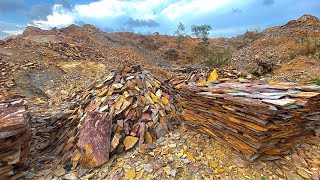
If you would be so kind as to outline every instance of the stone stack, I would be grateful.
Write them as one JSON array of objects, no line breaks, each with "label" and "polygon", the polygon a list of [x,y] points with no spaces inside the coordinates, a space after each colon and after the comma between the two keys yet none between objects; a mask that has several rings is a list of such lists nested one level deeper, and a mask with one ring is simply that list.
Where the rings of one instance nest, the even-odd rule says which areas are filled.
[{"label": "stone stack", "polygon": [[7,88],[8,88],[9,84],[9,69],[8,64],[4,62],[1,58],[0,56],[0,86],[1,86],[0,90]]},{"label": "stone stack", "polygon": [[123,69],[115,71],[102,79],[100,83],[96,83],[87,90],[74,97],[77,102],[70,112],[57,115],[52,117],[50,127],[54,127],[51,132],[56,134],[54,142],[52,146],[56,147],[53,152],[54,155],[62,155],[62,162],[76,167],[79,163],[82,167],[92,168],[107,162],[110,156],[132,148],[138,145],[142,151],[155,148],[153,143],[155,139],[165,135],[168,130],[171,130],[177,116],[174,99],[169,95],[170,89],[164,85],[149,73],[141,70],[139,66],[125,66]]},{"label": "stone stack", "polygon": [[186,82],[174,84],[178,91],[181,97],[179,101],[181,105],[184,109],[182,115],[192,129],[207,133],[223,144],[233,148],[249,160],[252,161],[258,158],[268,160],[276,159],[289,153],[293,146],[311,136],[320,124],[320,86],[299,86],[293,83],[267,83],[259,81],[238,80],[234,80],[223,82],[219,82],[217,77],[211,78],[214,81],[194,82]]},{"label": "stone stack", "polygon": [[25,110],[22,100],[10,100],[12,101],[0,102],[0,179],[6,179],[14,175],[18,175],[25,168],[28,163],[28,157],[30,149],[31,130],[30,130],[28,122],[28,118],[25,118]]},{"label": "stone stack", "polygon": [[202,83],[206,82],[211,75],[211,79],[219,77],[219,79],[213,79],[217,82],[222,82],[227,81],[232,79],[249,80],[254,78],[251,74],[233,69],[231,68],[228,69],[226,68],[218,70],[213,70],[202,68],[201,66],[197,69],[193,69],[188,67],[186,68],[181,68],[171,69],[171,71],[179,72],[176,76],[175,78],[170,80],[173,84],[178,84],[190,82]]}]

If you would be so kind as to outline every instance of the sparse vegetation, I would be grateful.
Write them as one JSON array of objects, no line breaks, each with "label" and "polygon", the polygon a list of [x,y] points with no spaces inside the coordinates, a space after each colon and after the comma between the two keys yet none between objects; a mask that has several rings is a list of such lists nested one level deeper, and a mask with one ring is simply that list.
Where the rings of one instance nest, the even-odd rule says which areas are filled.
[{"label": "sparse vegetation", "polygon": [[244,35],[245,37],[253,41],[259,38],[260,36],[260,32],[262,31],[258,28],[254,28],[256,29],[251,29],[246,31]]},{"label": "sparse vegetation", "polygon": [[175,37],[176,35],[176,37],[177,42],[179,46],[180,48],[183,41],[185,38],[186,33],[185,30],[186,29],[184,24],[180,22],[179,23],[177,29],[174,34]]},{"label": "sparse vegetation", "polygon": [[[316,56],[320,49],[320,43],[316,42],[312,42],[308,41],[304,44],[306,45],[304,46],[302,54],[307,55],[311,55]],[[319,58],[319,55],[318,56]]]},{"label": "sparse vegetation", "polygon": [[314,81],[315,85],[316,85],[320,86],[320,77],[316,78]]},{"label": "sparse vegetation", "polygon": [[197,52],[207,57],[208,55],[208,47],[209,43],[208,43],[210,32],[210,30],[212,30],[211,26],[206,24],[204,25],[192,25],[191,27],[192,35],[202,40],[202,42],[198,44],[199,45],[195,48],[196,52]]},{"label": "sparse vegetation", "polygon": [[208,45],[206,44],[199,44],[199,45],[195,47],[195,52],[199,54],[206,55],[207,53]]},{"label": "sparse vegetation", "polygon": [[243,35],[238,37],[239,38],[232,38],[231,41],[232,43],[238,50],[242,48],[247,46],[262,36],[261,32],[259,28],[254,28],[256,29],[248,29]]},{"label": "sparse vegetation", "polygon": [[308,34],[306,33],[304,33],[300,38],[300,42],[302,43],[302,47],[301,54],[307,56],[311,55],[315,57],[316,58],[320,58],[320,43],[316,41],[317,42],[311,42],[311,41]]},{"label": "sparse vegetation", "polygon": [[251,73],[257,76],[260,76],[270,72],[275,68],[275,64],[274,62],[263,59],[260,59],[256,61],[256,66],[252,68],[252,69]]},{"label": "sparse vegetation", "polygon": [[215,67],[217,68],[228,63],[230,60],[232,55],[230,51],[228,50],[230,49],[224,49],[223,51],[217,52],[216,52],[211,56],[209,58],[206,62],[206,65],[210,67]]},{"label": "sparse vegetation", "polygon": [[191,29],[192,33],[192,35],[193,35],[198,38],[202,39],[202,40],[206,45],[209,39],[210,31],[211,29],[212,31],[212,27],[210,25],[204,24],[206,25],[192,25]]}]

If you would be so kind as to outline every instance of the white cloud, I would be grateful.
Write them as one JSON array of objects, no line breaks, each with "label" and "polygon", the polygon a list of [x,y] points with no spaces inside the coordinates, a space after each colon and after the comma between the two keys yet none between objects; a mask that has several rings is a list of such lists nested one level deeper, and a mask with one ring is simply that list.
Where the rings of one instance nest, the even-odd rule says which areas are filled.
[{"label": "white cloud", "polygon": [[[194,17],[208,13],[220,11],[231,3],[240,2],[240,0],[233,1],[229,0],[160,0],[156,1],[152,0],[132,0],[128,1],[116,0],[99,0],[101,1],[93,2],[88,4],[76,5],[70,10],[63,9],[62,5],[55,5],[51,14],[47,18],[46,20],[33,20],[33,25],[37,26],[44,29],[49,29],[55,27],[62,27],[77,22],[83,21],[91,23],[95,25],[106,25],[107,21],[109,26],[115,20],[127,18],[146,20],[158,20],[164,22],[165,25],[168,21],[176,23],[177,19],[186,19],[193,15]],[[122,23],[116,22],[118,26]],[[117,29],[122,27],[111,27]]]},{"label": "white cloud", "polygon": [[99,18],[111,16],[118,16],[124,14],[124,13],[123,9],[126,4],[117,0],[111,0],[107,1],[105,0],[101,0],[103,1],[94,2],[87,5],[76,5],[75,7],[75,11],[77,12],[82,16],[86,17]]},{"label": "white cloud", "polygon": [[166,4],[171,1],[167,0],[160,0],[156,1],[152,0],[143,0],[131,1],[109,0],[101,0],[99,1],[90,3],[86,5],[75,5],[74,10],[79,16],[89,18],[102,18],[111,17],[113,18],[121,16],[128,16],[137,19],[154,19],[158,15],[153,12],[159,9],[161,5]]},{"label": "white cloud", "polygon": [[24,33],[23,32],[23,30],[5,30],[3,31],[2,32],[12,35],[16,35]]},{"label": "white cloud", "polygon": [[213,29],[211,32],[211,34],[217,37],[219,36],[230,37],[231,37],[236,34],[242,34],[246,32],[247,30],[259,28],[257,26],[253,25],[250,26],[239,26],[233,27],[235,26],[231,27],[218,29]]},{"label": "white cloud", "polygon": [[218,10],[228,5],[230,5],[231,1],[232,0],[202,0],[192,1],[182,0],[171,4],[160,12],[165,16],[166,16],[171,20],[175,20],[184,16],[195,16],[214,11]]},{"label": "white cloud", "polygon": [[9,35],[17,35],[22,33],[25,27],[26,26],[23,26],[18,24],[2,21],[0,21],[0,39],[8,36]]},{"label": "white cloud", "polygon": [[33,20],[33,25],[34,25],[43,29],[49,29],[53,27],[61,27],[69,25],[73,23],[76,19],[74,13],[64,9],[62,5],[59,4],[55,4],[53,7],[52,14],[51,14],[47,16],[47,20]]}]

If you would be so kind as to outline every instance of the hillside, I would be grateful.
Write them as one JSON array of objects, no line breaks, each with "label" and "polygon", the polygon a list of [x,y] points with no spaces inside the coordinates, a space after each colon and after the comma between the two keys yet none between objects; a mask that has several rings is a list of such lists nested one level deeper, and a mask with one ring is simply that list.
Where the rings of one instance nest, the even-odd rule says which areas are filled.
[{"label": "hillside", "polygon": [[0,95],[2,99],[15,92],[30,98],[57,98],[54,104],[60,107],[64,99],[90,85],[93,81],[98,79],[104,74],[124,64],[140,64],[163,80],[175,77],[177,72],[172,70],[187,66],[205,66],[209,64],[209,68],[234,69],[244,74],[252,74],[270,81],[288,81],[306,84],[312,84],[316,78],[320,77],[319,45],[320,31],[320,20],[316,17],[309,15],[305,15],[296,20],[293,20],[282,26],[272,27],[261,31],[249,31],[244,34],[231,38],[219,38],[209,39],[209,44],[205,49],[201,40],[186,36],[179,47],[175,37],[157,34],[143,35],[127,32],[105,33],[90,25],[80,27],[73,25],[61,29],[43,30],[36,27],[27,27],[23,34],[7,38],[0,43],[1,91]]},{"label": "hillside", "polygon": [[[254,32],[247,32],[246,34],[230,39],[233,45],[239,43],[236,50],[233,54],[231,62],[230,60],[230,65],[242,70],[250,70],[259,75],[263,74],[270,71],[267,77],[278,81],[296,81],[309,84],[311,79],[319,77],[319,54],[320,22],[318,18],[310,15],[305,15],[295,20],[293,20],[282,26],[268,28],[261,32],[256,33]],[[271,67],[269,71],[267,67]]]}]

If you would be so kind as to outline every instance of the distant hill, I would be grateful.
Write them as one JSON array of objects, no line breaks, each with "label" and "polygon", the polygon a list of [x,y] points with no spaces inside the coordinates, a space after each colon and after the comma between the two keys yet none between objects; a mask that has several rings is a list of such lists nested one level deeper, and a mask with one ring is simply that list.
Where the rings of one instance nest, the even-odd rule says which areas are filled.
[{"label": "distant hill", "polygon": [[209,44],[205,49],[201,40],[193,38],[189,36],[185,37],[183,43],[179,47],[174,36],[160,35],[157,33],[150,35],[143,35],[126,32],[121,32],[109,33],[103,32],[91,25],[85,25],[81,27],[73,25],[61,29],[43,30],[36,27],[28,26],[22,34],[15,37],[10,37],[0,42],[0,49],[2,49],[10,47],[11,56],[7,56],[2,59],[13,62],[18,66],[25,63],[47,64],[58,64],[63,62],[78,61],[91,61],[104,64],[108,70],[110,70],[124,63],[133,64],[142,64],[152,71],[159,74],[164,78],[168,78],[172,75],[164,69],[169,68],[178,67],[188,65],[205,65],[227,67],[232,67],[236,69],[253,73],[271,80],[272,79],[282,81],[295,81],[310,82],[314,77],[319,77],[320,67],[319,55],[320,45],[320,22],[318,18],[311,15],[304,15],[296,20],[293,20],[282,26],[271,27],[262,31],[249,31],[244,34],[231,38],[214,38],[209,40]]}]

